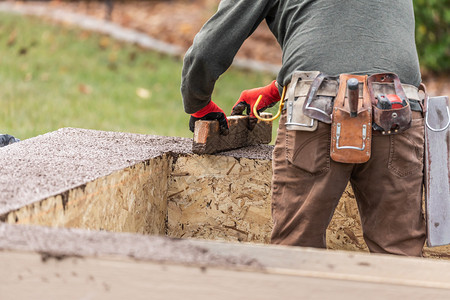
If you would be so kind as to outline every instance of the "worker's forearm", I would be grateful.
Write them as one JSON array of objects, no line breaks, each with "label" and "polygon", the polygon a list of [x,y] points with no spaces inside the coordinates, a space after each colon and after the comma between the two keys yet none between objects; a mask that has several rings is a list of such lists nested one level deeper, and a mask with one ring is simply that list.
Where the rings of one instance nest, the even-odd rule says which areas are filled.
[{"label": "worker's forearm", "polygon": [[215,83],[221,74],[227,70],[231,64],[237,52],[245,40],[256,28],[266,16],[272,5],[270,0],[249,1],[245,0],[227,0],[221,1],[217,13],[207,22],[196,36],[193,44],[186,54],[182,74],[181,92],[183,97],[184,108],[187,113],[192,113],[198,111],[209,103]]}]

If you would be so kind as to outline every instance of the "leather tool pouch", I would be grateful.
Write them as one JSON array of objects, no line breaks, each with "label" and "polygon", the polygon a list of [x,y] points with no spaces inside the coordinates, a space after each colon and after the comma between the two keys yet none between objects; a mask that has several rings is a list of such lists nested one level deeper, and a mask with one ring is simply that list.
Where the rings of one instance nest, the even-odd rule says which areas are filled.
[{"label": "leather tool pouch", "polygon": [[317,71],[305,72],[298,71],[293,74],[287,93],[286,107],[287,111],[286,130],[312,131],[316,131],[318,125],[318,121],[307,116],[303,112],[303,108],[305,100],[313,80],[321,73]]},{"label": "leather tool pouch", "polygon": [[[339,80],[340,81],[338,93],[335,99],[332,118],[331,137],[331,148],[330,155],[333,160],[337,162],[348,163],[362,163],[366,162],[370,159],[371,151],[372,129],[372,105],[369,95],[366,82],[367,76],[363,76],[346,74],[341,74]],[[352,117],[349,101],[349,94],[347,90],[347,81],[352,78],[358,79],[358,87],[359,93],[358,98],[357,115]]]},{"label": "leather tool pouch", "polygon": [[[368,77],[367,82],[370,97],[373,107],[373,129],[379,131],[384,135],[400,133],[410,128],[412,116],[410,104],[401,84],[399,77],[393,73],[382,73],[378,74],[374,74]],[[379,108],[378,101],[379,101],[377,96],[383,94],[396,94],[405,105],[400,108],[385,109]]]}]

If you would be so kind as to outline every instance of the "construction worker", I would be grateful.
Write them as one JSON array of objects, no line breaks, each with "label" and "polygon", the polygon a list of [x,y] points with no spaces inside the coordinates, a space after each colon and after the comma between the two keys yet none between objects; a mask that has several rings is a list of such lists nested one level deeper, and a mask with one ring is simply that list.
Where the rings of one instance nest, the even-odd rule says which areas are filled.
[{"label": "construction worker", "polygon": [[[190,125],[191,131],[197,119],[218,120],[223,133],[227,133],[226,113],[210,99],[215,83],[221,74],[227,70],[245,39],[265,20],[283,50],[282,66],[275,81],[264,87],[244,91],[233,108],[233,114],[241,114],[245,109],[253,107],[258,96],[263,96],[257,110],[261,111],[279,101],[282,88],[289,85],[295,71],[318,71],[331,76],[347,73],[366,75],[388,72],[397,74],[403,84],[412,85],[415,89],[422,83],[415,43],[414,30],[415,26],[412,0],[391,1],[383,0],[336,1],[332,0],[222,0],[217,12],[204,26],[196,36],[184,59],[181,89],[185,111],[191,115]],[[371,252],[415,256],[421,256],[425,238],[425,225],[421,209],[423,170],[424,124],[420,106],[412,112],[411,128],[397,135],[385,135],[373,132],[371,157],[366,163],[343,163],[330,160],[330,125],[319,121],[315,131],[295,131],[286,129],[286,110],[282,112],[273,157],[272,204],[273,229],[271,240],[275,244],[304,246],[326,248],[326,230],[339,200],[349,181],[352,185],[359,208],[365,240]]]}]

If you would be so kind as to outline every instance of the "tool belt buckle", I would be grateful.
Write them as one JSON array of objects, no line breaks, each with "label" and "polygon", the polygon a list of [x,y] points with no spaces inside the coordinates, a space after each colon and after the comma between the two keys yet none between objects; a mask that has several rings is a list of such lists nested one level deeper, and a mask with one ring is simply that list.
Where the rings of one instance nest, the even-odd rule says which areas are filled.
[{"label": "tool belt buckle", "polygon": [[372,131],[371,127],[372,121],[372,110],[366,82],[367,76],[345,74],[341,74],[339,78],[339,89],[335,99],[332,117],[330,157],[336,162],[349,163],[363,163],[369,161],[371,154],[371,143]]},{"label": "tool belt buckle", "polygon": [[[381,73],[377,74],[374,74],[368,77],[367,82],[369,93],[373,108],[373,129],[379,131],[384,135],[396,134],[404,131],[410,128],[412,117],[411,108],[398,76],[393,73]],[[391,94],[387,95],[378,93],[374,87],[374,83],[384,83],[393,85],[393,90],[395,94]]]}]

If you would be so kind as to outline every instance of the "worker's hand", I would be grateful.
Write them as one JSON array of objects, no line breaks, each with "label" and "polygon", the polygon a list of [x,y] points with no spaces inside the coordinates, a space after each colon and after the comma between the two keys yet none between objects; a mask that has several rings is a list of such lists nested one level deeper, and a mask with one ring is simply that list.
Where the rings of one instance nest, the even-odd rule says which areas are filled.
[{"label": "worker's hand", "polygon": [[262,112],[268,108],[274,106],[276,102],[280,101],[281,97],[279,93],[277,85],[275,79],[272,83],[264,87],[256,88],[248,90],[244,90],[241,94],[239,99],[233,107],[231,115],[242,115],[245,109],[247,115],[254,117],[253,108],[259,96],[262,95],[262,98],[258,105],[257,110],[258,113]]},{"label": "worker's hand", "polygon": [[191,115],[189,123],[189,127],[192,132],[194,132],[195,126],[195,122],[199,120],[219,120],[219,126],[220,134],[224,135],[228,135],[229,131],[228,123],[227,118],[223,110],[212,101],[210,101],[207,106],[202,109]]}]

